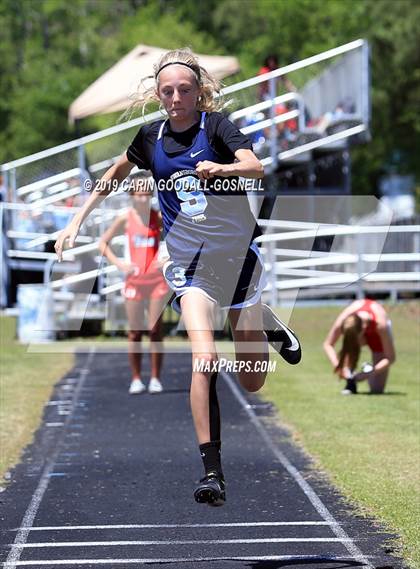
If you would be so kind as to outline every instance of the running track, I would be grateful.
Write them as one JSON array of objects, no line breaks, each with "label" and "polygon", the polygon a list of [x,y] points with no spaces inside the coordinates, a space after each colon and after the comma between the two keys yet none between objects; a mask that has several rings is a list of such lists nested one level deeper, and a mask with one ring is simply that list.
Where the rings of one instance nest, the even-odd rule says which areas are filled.
[{"label": "running track", "polygon": [[166,389],[164,394],[129,396],[127,390],[129,374],[126,353],[91,352],[77,354],[75,367],[57,385],[33,444],[27,450],[21,463],[13,472],[12,482],[0,496],[1,515],[0,560],[3,568],[34,567],[38,569],[64,568],[127,569],[141,566],[201,569],[276,569],[286,567],[313,569],[332,569],[362,567],[387,569],[404,567],[401,560],[391,556],[385,545],[387,536],[370,522],[357,517],[334,491],[310,471],[308,460],[290,441],[285,432],[271,420],[274,414],[270,406],[242,391],[231,376],[223,373],[218,385],[222,414],[224,470],[227,482],[227,505],[218,509],[196,504],[192,497],[194,485],[202,474],[202,467],[195,440],[189,406],[190,355],[176,352],[166,355],[163,380]]}]

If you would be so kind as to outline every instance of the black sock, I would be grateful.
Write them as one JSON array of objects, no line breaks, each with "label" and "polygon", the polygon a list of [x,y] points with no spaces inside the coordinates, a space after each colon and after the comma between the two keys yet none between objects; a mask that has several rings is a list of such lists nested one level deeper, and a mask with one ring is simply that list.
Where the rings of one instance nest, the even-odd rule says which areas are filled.
[{"label": "black sock", "polygon": [[199,445],[200,453],[203,461],[204,467],[206,474],[210,472],[216,472],[223,477],[221,462],[221,441],[212,441]]},{"label": "black sock", "polygon": [[221,441],[221,428],[220,411],[217,393],[217,387],[216,387],[218,375],[215,373],[210,377],[209,394],[209,400],[210,440],[213,441]]}]

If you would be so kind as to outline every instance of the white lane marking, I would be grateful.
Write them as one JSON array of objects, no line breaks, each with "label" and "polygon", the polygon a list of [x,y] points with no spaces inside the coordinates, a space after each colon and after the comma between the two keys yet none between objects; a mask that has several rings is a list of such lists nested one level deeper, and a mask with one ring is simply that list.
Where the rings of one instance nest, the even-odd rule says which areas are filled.
[{"label": "white lane marking", "polygon": [[237,538],[233,539],[216,539],[186,540],[143,540],[129,541],[125,540],[117,541],[96,541],[88,542],[84,541],[78,542],[26,543],[21,546],[23,548],[47,548],[94,547],[117,546],[128,546],[183,545],[187,545],[206,544],[210,545],[233,544],[287,543],[316,543],[320,542],[337,543],[341,543],[344,541],[351,541],[351,539],[344,540],[339,538],[243,538],[245,539]]},{"label": "white lane marking", "polygon": [[[60,447],[65,437],[65,429],[63,429],[57,443],[54,451],[50,458],[46,461],[45,467],[33,496],[23,518],[21,525],[5,563],[3,565],[4,569],[14,569],[17,565],[23,550],[23,546],[26,542],[33,523],[46,490],[50,481],[51,475],[54,471],[55,463],[60,453]],[[76,403],[82,387],[88,373],[91,360],[96,349],[91,347],[87,359],[87,368],[80,369],[79,377],[79,381],[74,392],[73,399],[74,403]],[[71,419],[72,415],[68,415],[63,425],[67,426]],[[73,404],[73,409],[75,408],[75,404]]]},{"label": "white lane marking", "polygon": [[50,560],[18,561],[15,565],[24,566],[35,566],[84,565],[131,564],[174,563],[228,561],[323,561],[348,561],[348,557],[340,556],[332,556],[328,555],[324,556],[310,555],[267,555],[265,556],[233,556],[176,558],[148,558],[126,559],[82,559],[62,560],[64,559]]},{"label": "white lane marking", "polygon": [[69,453],[67,452],[64,452],[60,453],[60,456],[67,456],[71,457],[78,456],[82,453],[74,452]]},{"label": "white lane marking", "polygon": [[67,476],[67,474],[66,473],[58,472],[53,472],[49,474],[49,477],[58,477]]},{"label": "white lane marking", "polygon": [[63,416],[68,415],[71,413],[71,406],[65,405],[67,406],[58,406],[57,413],[59,416]]},{"label": "white lane marking", "polygon": [[46,423],[46,427],[60,427],[64,425],[64,423],[62,422],[49,422],[51,423]]},{"label": "white lane marking", "polygon": [[343,540],[345,546],[350,555],[370,569],[374,569],[366,557],[334,517],[310,485],[304,478],[300,472],[276,446],[260,420],[251,407],[249,407],[246,399],[236,384],[228,374],[221,368],[220,373],[247,414],[251,422],[257,430],[264,441],[277,459],[293,478],[307,497],[321,517],[326,521],[330,522],[332,530],[339,539]]},{"label": "white lane marking", "polygon": [[134,524],[100,525],[55,526],[33,526],[30,528],[31,532],[38,531],[85,530],[102,530],[125,529],[157,529],[162,528],[166,529],[189,528],[237,527],[277,526],[312,526],[314,525],[329,526],[339,522],[317,521],[296,521],[274,522],[264,521],[262,522],[244,522],[195,524]]}]

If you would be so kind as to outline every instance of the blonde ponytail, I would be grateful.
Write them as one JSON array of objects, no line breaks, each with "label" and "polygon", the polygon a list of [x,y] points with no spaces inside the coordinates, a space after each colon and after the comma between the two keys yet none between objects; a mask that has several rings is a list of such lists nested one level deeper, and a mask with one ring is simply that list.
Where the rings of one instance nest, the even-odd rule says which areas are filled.
[{"label": "blonde ponytail", "polygon": [[350,370],[354,370],[356,368],[360,354],[360,335],[363,329],[361,318],[356,314],[352,314],[343,321],[341,329],[343,336],[342,348],[339,354],[339,360],[335,370],[336,374],[343,370],[344,366],[347,366]]}]

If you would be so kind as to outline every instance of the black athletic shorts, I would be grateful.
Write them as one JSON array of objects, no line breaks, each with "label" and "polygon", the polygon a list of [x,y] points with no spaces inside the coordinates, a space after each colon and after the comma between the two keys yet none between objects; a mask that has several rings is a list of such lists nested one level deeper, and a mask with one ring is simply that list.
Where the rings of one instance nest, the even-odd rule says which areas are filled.
[{"label": "black athletic shorts", "polygon": [[171,289],[175,292],[176,296],[172,303],[173,308],[180,313],[180,298],[190,290],[197,290],[223,308],[233,308],[238,309],[256,304],[259,300],[266,283],[264,267],[261,255],[256,244],[252,243],[245,256],[228,257],[217,260],[213,259],[209,262],[204,262],[199,259],[186,267],[180,264],[169,261],[165,264],[163,271],[166,280]]}]

